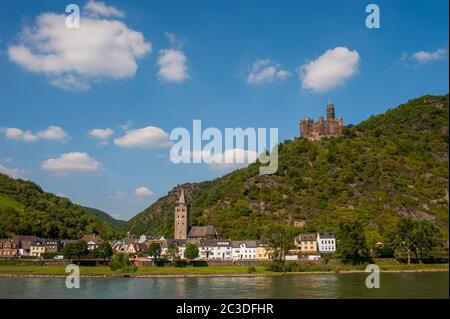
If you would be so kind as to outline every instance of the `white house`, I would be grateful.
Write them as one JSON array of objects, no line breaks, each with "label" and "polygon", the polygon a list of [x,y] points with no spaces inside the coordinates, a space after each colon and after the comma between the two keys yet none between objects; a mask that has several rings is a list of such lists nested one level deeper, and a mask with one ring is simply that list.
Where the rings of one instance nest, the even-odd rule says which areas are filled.
[{"label": "white house", "polygon": [[252,260],[256,259],[257,240],[245,240],[243,241],[232,241],[232,259],[235,260]]},{"label": "white house", "polygon": [[336,250],[336,241],[333,233],[318,233],[317,236],[317,243],[318,249],[320,253],[334,253]]},{"label": "white house", "polygon": [[204,259],[217,260],[232,260],[232,242],[228,240],[205,240],[200,243],[199,251],[200,257]]}]

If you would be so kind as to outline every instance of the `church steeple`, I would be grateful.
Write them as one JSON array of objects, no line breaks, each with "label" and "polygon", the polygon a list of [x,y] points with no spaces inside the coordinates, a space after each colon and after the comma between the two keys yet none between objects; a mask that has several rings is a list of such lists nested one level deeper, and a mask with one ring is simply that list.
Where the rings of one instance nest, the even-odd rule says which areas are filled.
[{"label": "church steeple", "polygon": [[184,190],[182,190],[177,205],[176,204],[174,215],[175,215],[174,222],[175,220],[174,231],[174,239],[187,239],[187,235],[189,231],[190,227],[190,208],[186,201],[185,197]]},{"label": "church steeple", "polygon": [[184,192],[184,190],[182,190],[181,193],[181,195],[180,195],[178,203],[181,204],[186,204]]}]

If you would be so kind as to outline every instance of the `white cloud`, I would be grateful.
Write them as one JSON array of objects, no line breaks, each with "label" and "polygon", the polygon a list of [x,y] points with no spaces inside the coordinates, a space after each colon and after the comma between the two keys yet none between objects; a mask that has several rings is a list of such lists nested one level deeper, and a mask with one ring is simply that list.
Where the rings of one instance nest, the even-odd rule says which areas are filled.
[{"label": "white cloud", "polygon": [[269,59],[261,59],[254,62],[248,75],[246,81],[250,84],[260,84],[266,82],[271,82],[277,79],[285,79],[293,75],[290,72],[282,69],[280,64],[276,64]]},{"label": "white cloud", "polygon": [[142,128],[130,130],[126,132],[124,136],[114,139],[114,144],[122,147],[129,148],[148,148],[165,147],[170,146],[169,134],[160,128],[152,126]]},{"label": "white cloud", "polygon": [[444,59],[447,55],[447,50],[442,48],[441,48],[434,51],[418,51],[411,54],[403,54],[401,58],[400,59],[401,62],[413,62],[421,64],[427,63],[433,61]]},{"label": "white cloud", "polygon": [[[80,28],[67,28],[65,24],[66,16],[63,14],[45,13],[37,16],[35,25],[24,27],[16,44],[9,46],[8,53],[10,60],[16,63],[28,71],[47,76],[51,84],[66,90],[88,90],[92,82],[110,78],[119,79],[133,77],[138,69],[137,60],[150,53],[153,45],[145,40],[143,34],[131,29],[122,21],[89,16],[81,16]],[[87,5],[90,13],[95,12],[99,15],[117,16],[112,9],[98,2],[91,1]]]},{"label": "white cloud", "polygon": [[108,139],[108,138],[114,134],[114,132],[112,129],[108,128],[104,129],[93,129],[88,133],[89,135],[90,136],[98,139],[103,141]]},{"label": "white cloud", "polygon": [[336,48],[327,50],[327,51],[316,59],[299,67],[300,78],[304,89],[311,90],[315,92],[323,92],[345,84],[351,77],[357,73],[360,61],[360,56],[356,50],[351,51],[345,47],[336,47]]},{"label": "white cloud", "polygon": [[72,172],[98,172],[101,168],[101,164],[94,158],[90,157],[87,153],[77,152],[68,153],[62,154],[57,158],[47,160],[41,163],[41,168],[44,170],[53,172],[57,173],[66,174]]},{"label": "white cloud", "polygon": [[181,83],[189,78],[188,69],[186,63],[186,57],[184,53],[179,50],[169,49],[159,50],[159,56],[156,64],[160,67],[158,74],[159,78],[164,81],[169,82]]},{"label": "white cloud", "polygon": [[28,130],[24,131],[18,128],[8,128],[4,129],[5,134],[6,138],[14,140],[22,141],[27,142],[32,142],[36,141],[40,139],[56,141],[65,141],[70,137],[61,127],[52,125],[45,130],[34,133]]},{"label": "white cloud", "polygon": [[118,199],[124,199],[126,197],[127,193],[123,191],[119,190],[117,192],[116,190],[115,197]]},{"label": "white cloud", "polygon": [[69,136],[61,127],[55,126],[49,126],[46,130],[38,132],[36,136],[40,139],[52,140],[57,141],[63,141],[68,140]]},{"label": "white cloud", "polygon": [[125,13],[112,6],[107,6],[104,2],[89,0],[87,4],[86,4],[84,8],[87,12],[89,15],[94,16],[115,17],[124,17]]},{"label": "white cloud", "polygon": [[17,179],[19,178],[24,179],[25,177],[25,172],[23,169],[11,168],[6,167],[1,164],[0,165],[0,173],[4,174],[12,178]]},{"label": "white cloud", "polygon": [[145,197],[154,195],[154,192],[153,192],[149,189],[148,188],[143,186],[135,189],[134,194],[138,197]]},{"label": "white cloud", "polygon": [[14,140],[22,141],[27,142],[33,142],[37,140],[38,139],[36,135],[35,135],[29,131],[24,131],[18,128],[7,128],[4,130],[6,138]]}]

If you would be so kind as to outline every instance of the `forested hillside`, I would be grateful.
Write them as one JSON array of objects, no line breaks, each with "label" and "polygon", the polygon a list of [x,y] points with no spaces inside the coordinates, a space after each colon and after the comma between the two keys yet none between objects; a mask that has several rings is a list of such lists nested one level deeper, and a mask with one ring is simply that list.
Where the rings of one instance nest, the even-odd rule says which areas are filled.
[{"label": "forested hillside", "polygon": [[173,209],[182,187],[192,205],[192,225],[214,224],[224,235],[233,239],[258,238],[262,227],[270,223],[293,224],[301,221],[307,225],[299,231],[335,231],[340,221],[357,218],[363,222],[368,240],[374,242],[382,239],[393,230],[401,215],[433,221],[442,231],[443,236],[448,239],[448,140],[449,136],[448,125],[449,108],[447,96],[424,96],[406,103],[377,116],[373,116],[358,125],[344,127],[344,136],[313,143],[303,138],[287,141],[279,145],[279,169],[275,175],[259,175],[257,163],[214,180],[200,183],[180,185],[129,221],[127,228],[136,234],[144,233],[173,237]]},{"label": "forested hillside", "polygon": [[44,192],[39,186],[32,182],[19,179],[13,179],[0,173],[0,238],[4,238],[17,234],[27,235],[25,234],[35,235],[48,238],[65,238],[74,239],[79,238],[86,233],[97,233],[106,238],[112,238],[114,235],[113,227],[109,224],[102,221],[86,211],[84,207],[72,203],[69,199],[57,196],[51,193]]}]

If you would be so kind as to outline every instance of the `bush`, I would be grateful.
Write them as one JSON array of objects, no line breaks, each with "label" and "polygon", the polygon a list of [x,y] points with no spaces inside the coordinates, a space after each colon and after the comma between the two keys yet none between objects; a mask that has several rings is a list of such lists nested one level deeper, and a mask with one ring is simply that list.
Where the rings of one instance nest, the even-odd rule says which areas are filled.
[{"label": "bush", "polygon": [[256,273],[256,268],[252,266],[250,268],[249,266],[247,272],[250,273]]},{"label": "bush", "polygon": [[126,273],[135,271],[136,269],[137,268],[133,267],[132,263],[128,255],[122,253],[118,253],[114,255],[113,256],[109,264],[110,269],[114,271],[120,270],[122,272]]}]

